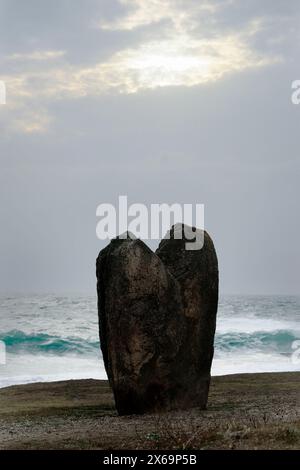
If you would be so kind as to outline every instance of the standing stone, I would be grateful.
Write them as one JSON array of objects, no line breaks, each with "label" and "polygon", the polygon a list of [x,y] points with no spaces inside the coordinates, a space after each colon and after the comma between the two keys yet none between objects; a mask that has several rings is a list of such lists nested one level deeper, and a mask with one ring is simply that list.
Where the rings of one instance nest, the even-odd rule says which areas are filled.
[{"label": "standing stone", "polygon": [[[180,223],[182,235],[181,239],[176,239],[173,226],[170,232],[170,238],[162,240],[156,253],[163,262],[165,266],[178,282],[180,286],[183,306],[183,314],[186,320],[187,342],[185,349],[186,371],[185,381],[193,387],[187,386],[186,392],[190,403],[195,406],[206,407],[210,382],[210,373],[214,350],[214,338],[216,326],[216,317],[218,305],[218,287],[219,281],[217,257],[213,243],[207,232],[202,231],[203,247],[198,250],[186,250],[188,241],[184,235],[183,227]],[[188,227],[189,236],[192,229]]]},{"label": "standing stone", "polygon": [[185,335],[185,320],[182,314],[182,307],[179,287],[177,282],[164,266],[159,257],[155,254],[140,240],[116,239],[100,253],[97,262],[99,320],[101,348],[108,377],[113,390],[118,414],[131,414],[170,408],[180,386],[177,368],[182,361],[181,348]]},{"label": "standing stone", "polygon": [[198,251],[185,251],[185,240],[175,240],[173,228],[170,233],[171,239],[162,241],[155,254],[140,240],[118,238],[112,241],[98,256],[97,263],[99,325],[101,346],[105,367],[113,391],[118,412],[122,415],[198,406],[202,408],[206,406],[209,386],[218,296],[218,271],[217,260],[212,241],[205,232],[204,239],[204,247]]}]

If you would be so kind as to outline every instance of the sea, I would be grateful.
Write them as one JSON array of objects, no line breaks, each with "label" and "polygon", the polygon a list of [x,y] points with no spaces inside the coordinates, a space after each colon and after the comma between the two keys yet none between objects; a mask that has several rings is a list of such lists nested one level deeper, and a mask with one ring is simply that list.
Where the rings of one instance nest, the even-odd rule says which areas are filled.
[{"label": "sea", "polygon": [[[98,334],[97,300],[95,295],[35,295],[27,296],[0,296],[0,387],[33,382],[91,378],[106,379],[106,374],[101,355]],[[215,353],[212,368],[212,375],[221,375],[241,373],[261,372],[300,371],[300,297],[284,296],[222,296],[219,303],[215,341]]]}]

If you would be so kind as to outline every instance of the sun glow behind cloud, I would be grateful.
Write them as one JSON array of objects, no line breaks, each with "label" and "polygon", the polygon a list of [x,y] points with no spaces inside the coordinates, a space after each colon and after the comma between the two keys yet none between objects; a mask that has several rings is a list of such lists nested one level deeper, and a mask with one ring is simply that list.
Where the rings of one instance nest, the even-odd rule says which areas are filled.
[{"label": "sun glow behind cloud", "polygon": [[[117,93],[128,94],[165,87],[183,86],[188,87],[216,81],[227,74],[274,63],[280,58],[265,56],[252,48],[250,39],[263,28],[263,23],[260,19],[247,25],[242,31],[219,31],[212,26],[207,30],[199,29],[202,20],[210,25],[214,25],[214,13],[223,5],[232,3],[232,0],[225,0],[222,4],[211,1],[197,2],[193,0],[121,0],[122,5],[128,7],[128,13],[110,22],[98,22],[97,27],[112,34],[116,31],[129,31],[151,25],[156,25],[151,37],[147,34],[130,47],[122,48],[103,61],[96,61],[89,66],[69,63],[67,51],[33,51],[26,54],[15,53],[6,59],[7,63],[13,62],[17,68],[13,69],[13,73],[0,78],[6,80],[9,98],[7,108],[12,111],[16,129],[25,133],[45,132],[51,120],[47,115],[47,102],[54,100],[61,100],[100,96],[109,93]],[[32,108],[32,103],[36,103],[36,110]],[[38,117],[41,108],[40,125]]]},{"label": "sun glow behind cloud", "polygon": [[[118,87],[120,91],[127,93],[134,93],[144,89],[154,89],[159,87],[178,86],[193,86],[217,80],[227,73],[241,70],[251,67],[256,67],[268,64],[270,60],[253,53],[237,36],[228,36],[220,39],[206,40],[194,40],[188,37],[173,38],[165,40],[146,43],[135,49],[128,49],[117,54],[103,66],[98,67],[99,77],[103,78],[103,84],[107,83]],[[112,77],[116,79],[111,81]]]},{"label": "sun glow behind cloud", "polygon": [[8,84],[11,96],[15,98],[13,104],[32,97],[43,99],[66,99],[100,95],[108,92],[135,93],[143,90],[174,86],[192,86],[214,81],[220,79],[224,74],[245,69],[274,63],[275,59],[265,58],[253,52],[240,37],[232,35],[218,39],[208,40],[193,40],[187,37],[170,39],[145,43],[136,48],[125,49],[115,54],[105,62],[101,62],[89,67],[76,67],[65,63],[62,67],[55,67],[45,70],[39,70],[33,69],[17,77],[3,77]]}]

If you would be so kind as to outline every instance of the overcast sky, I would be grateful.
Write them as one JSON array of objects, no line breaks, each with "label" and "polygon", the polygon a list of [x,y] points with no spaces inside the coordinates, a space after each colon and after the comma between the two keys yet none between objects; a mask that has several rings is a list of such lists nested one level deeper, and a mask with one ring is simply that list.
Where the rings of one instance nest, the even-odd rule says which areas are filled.
[{"label": "overcast sky", "polygon": [[0,292],[95,292],[95,257],[105,243],[96,239],[96,207],[103,202],[116,203],[119,195],[128,195],[129,203],[205,203],[205,224],[215,243],[220,263],[220,285],[222,293],[299,294],[300,239],[299,204],[299,145],[300,107],[291,103],[291,82],[300,78],[300,5],[297,0],[0,0],[0,77],[7,85],[7,105],[0,105],[0,146]]}]

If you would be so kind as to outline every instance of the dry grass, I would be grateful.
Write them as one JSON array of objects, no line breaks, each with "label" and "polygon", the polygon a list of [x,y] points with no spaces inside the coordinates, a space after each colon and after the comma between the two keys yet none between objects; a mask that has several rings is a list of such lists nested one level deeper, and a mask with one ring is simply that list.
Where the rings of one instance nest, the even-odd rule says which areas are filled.
[{"label": "dry grass", "polygon": [[214,378],[212,382],[208,410],[204,411],[197,409],[155,415],[118,417],[115,410],[112,395],[107,382],[90,380],[75,381],[19,386],[0,390],[0,449],[156,449],[160,450],[173,449],[189,450],[200,449],[300,449],[300,426],[299,407],[300,373],[279,373],[277,374],[249,374]]}]

